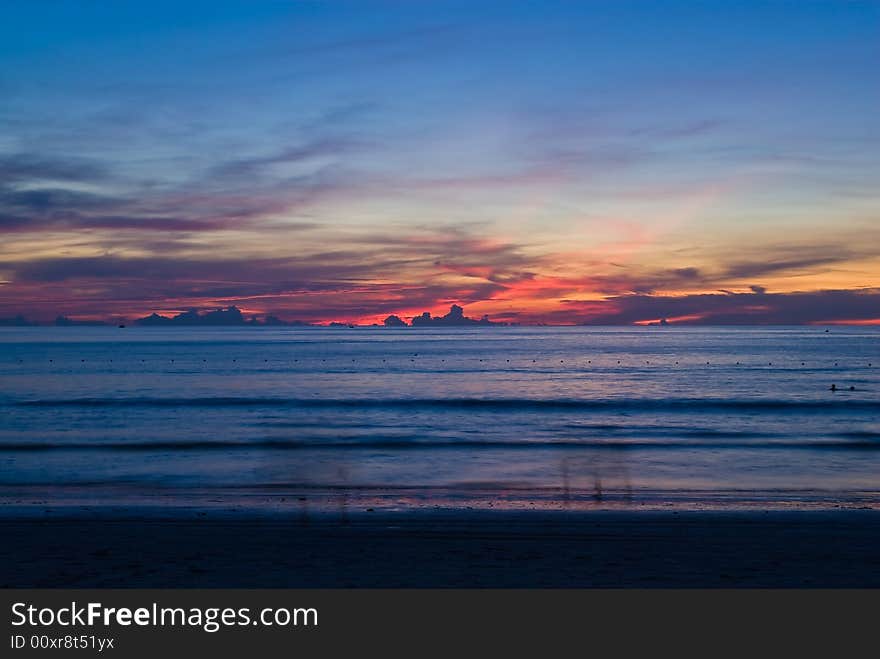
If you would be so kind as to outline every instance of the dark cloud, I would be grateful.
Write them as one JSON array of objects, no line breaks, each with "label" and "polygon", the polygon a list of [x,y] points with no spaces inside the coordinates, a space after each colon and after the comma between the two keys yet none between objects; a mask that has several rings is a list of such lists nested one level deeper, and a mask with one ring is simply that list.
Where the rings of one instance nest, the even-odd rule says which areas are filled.
[{"label": "dark cloud", "polygon": [[806,270],[851,260],[854,256],[852,252],[838,248],[826,248],[824,252],[791,257],[776,257],[770,252],[765,259],[732,264],[726,267],[720,277],[728,279],[748,279],[780,272]]},{"label": "dark cloud", "polygon": [[[626,295],[607,298],[597,307],[593,302],[579,320],[585,322],[599,324],[626,324],[663,318],[676,319],[682,324],[750,325],[754,324],[791,325],[830,322],[871,320],[880,318],[880,288],[851,290],[829,290],[783,293],[768,293],[762,290],[745,293],[714,293],[677,296],[649,295]],[[568,305],[573,310],[577,309],[579,303],[573,302]]]},{"label": "dark cloud", "polygon": [[[668,291],[725,289],[752,286],[751,281],[768,276],[816,274],[862,259],[879,257],[880,253],[873,235],[864,235],[860,241],[853,237],[840,237],[852,241],[852,248],[833,243],[781,245],[758,245],[751,248],[751,259],[741,261],[724,261],[725,255],[713,255],[720,263],[711,267],[687,266],[663,270],[653,270],[636,265],[628,266],[616,264],[618,271],[611,274],[602,274],[587,278],[590,290],[609,296],[628,294],[653,295]],[[759,286],[752,291],[761,292]]]},{"label": "dark cloud", "polygon": [[699,269],[695,267],[685,267],[672,270],[672,274],[683,279],[693,280],[701,278],[701,273]]},{"label": "dark cloud", "polygon": [[[303,212],[325,199],[363,189],[363,181],[336,163],[341,157],[365,146],[363,141],[339,134],[333,122],[344,121],[344,111],[340,118],[324,117],[306,136],[278,138],[282,146],[273,152],[256,155],[232,155],[228,152],[207,167],[177,165],[176,170],[182,177],[175,182],[134,179],[131,167],[121,167],[112,162],[37,152],[0,154],[0,231],[36,233],[83,229],[118,229],[152,231],[209,231],[241,227],[242,222],[270,224],[277,218]],[[298,174],[293,176],[282,166],[296,164]],[[287,229],[302,227],[287,225]]]},{"label": "dark cloud", "polygon": [[222,229],[231,223],[231,217],[191,218],[182,216],[150,215],[132,213],[141,202],[133,198],[115,197],[61,188],[38,188],[21,190],[0,187],[0,232],[15,232],[74,231],[80,229],[99,229],[157,231],[200,231]]},{"label": "dark cloud", "polygon": [[147,280],[166,283],[169,287],[185,287],[188,282],[208,282],[215,286],[225,286],[231,292],[254,283],[261,291],[292,286],[300,288],[319,287],[322,281],[328,278],[343,280],[352,277],[369,275],[375,267],[349,252],[338,252],[312,255],[297,258],[259,259],[248,258],[185,259],[154,257],[127,257],[110,255],[93,257],[37,259],[18,264],[6,264],[7,268],[13,268],[15,280],[19,282],[43,283],[90,279]]},{"label": "dark cloud", "polygon": [[[324,198],[353,187],[349,179],[325,167],[303,176],[274,179],[262,175],[261,168],[272,163],[290,162],[332,149],[328,143],[323,142],[276,153],[261,159],[230,160],[200,179],[171,187],[155,187],[148,184],[138,184],[113,196],[48,184],[39,174],[44,171],[70,175],[65,183],[76,184],[66,165],[55,161],[32,159],[31,166],[18,168],[10,180],[0,180],[0,232],[32,233],[102,229],[141,231],[207,232],[242,227],[243,223],[263,223],[263,229],[274,217],[304,209]],[[285,221],[284,230],[295,230],[314,227],[314,223]],[[140,238],[131,237],[135,247]]]}]

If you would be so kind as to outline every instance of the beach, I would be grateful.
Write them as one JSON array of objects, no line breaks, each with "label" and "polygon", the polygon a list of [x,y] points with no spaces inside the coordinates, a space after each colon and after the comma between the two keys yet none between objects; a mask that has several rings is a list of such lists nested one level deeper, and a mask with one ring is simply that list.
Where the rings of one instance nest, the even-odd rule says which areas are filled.
[{"label": "beach", "polygon": [[345,522],[334,516],[316,516],[308,520],[277,518],[215,518],[197,513],[188,518],[98,516],[6,519],[0,523],[0,587],[131,588],[139,587],[344,588],[566,588],[589,587],[611,588],[802,587],[843,588],[880,587],[880,512],[844,510],[840,511],[735,512],[701,511],[586,512],[352,513]]}]

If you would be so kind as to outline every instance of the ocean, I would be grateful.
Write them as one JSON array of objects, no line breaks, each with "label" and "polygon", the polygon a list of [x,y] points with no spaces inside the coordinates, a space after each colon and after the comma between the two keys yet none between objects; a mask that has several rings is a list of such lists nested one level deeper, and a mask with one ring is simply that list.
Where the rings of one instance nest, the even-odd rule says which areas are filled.
[{"label": "ocean", "polygon": [[248,327],[186,328],[44,327],[0,328],[0,502],[6,515],[116,509],[171,516],[185,510],[302,515],[314,511],[441,509],[691,509],[880,507],[880,327],[703,328],[670,326],[611,328],[292,328]]}]

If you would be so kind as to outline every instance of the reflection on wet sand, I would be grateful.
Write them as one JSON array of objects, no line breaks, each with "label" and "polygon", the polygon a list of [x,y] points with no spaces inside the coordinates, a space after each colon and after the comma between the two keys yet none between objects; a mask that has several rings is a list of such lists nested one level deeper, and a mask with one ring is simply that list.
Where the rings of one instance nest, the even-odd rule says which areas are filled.
[{"label": "reflection on wet sand", "polygon": [[589,495],[597,503],[602,503],[609,489],[620,495],[625,502],[632,502],[632,487],[630,477],[630,470],[626,447],[619,450],[611,452],[592,452],[586,455],[564,456],[561,461],[562,487],[562,502],[565,507],[571,507],[573,490],[581,495],[581,499]]}]

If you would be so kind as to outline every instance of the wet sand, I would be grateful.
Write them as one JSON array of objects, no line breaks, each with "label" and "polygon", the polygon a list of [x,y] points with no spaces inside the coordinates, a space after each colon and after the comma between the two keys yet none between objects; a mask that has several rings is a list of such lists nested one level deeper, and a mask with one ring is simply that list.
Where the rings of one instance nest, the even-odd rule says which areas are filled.
[{"label": "wet sand", "polygon": [[272,517],[244,519],[207,517],[126,519],[117,515],[100,518],[6,519],[0,522],[0,587],[324,587],[551,587],[880,587],[880,511],[675,512],[573,512],[361,513],[344,520],[328,515],[307,520]]}]

